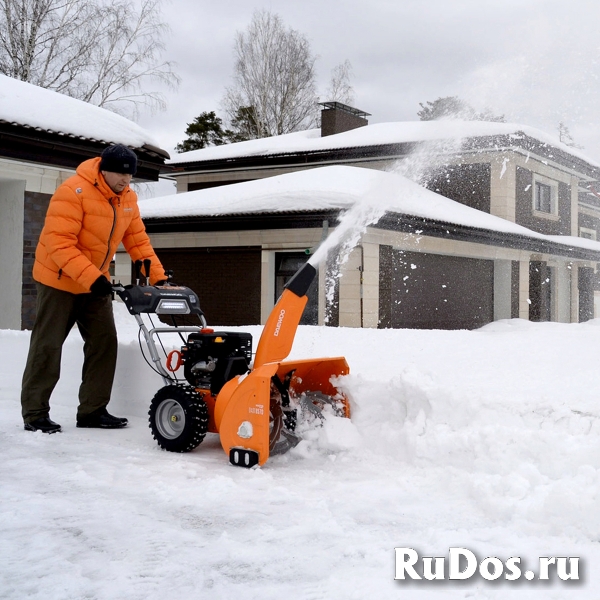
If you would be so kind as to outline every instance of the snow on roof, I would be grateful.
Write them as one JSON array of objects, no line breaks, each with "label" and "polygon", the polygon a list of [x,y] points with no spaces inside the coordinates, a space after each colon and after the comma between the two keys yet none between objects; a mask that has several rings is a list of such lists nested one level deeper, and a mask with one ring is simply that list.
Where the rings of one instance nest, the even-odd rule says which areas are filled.
[{"label": "snow on roof", "polygon": [[170,165],[254,156],[262,156],[304,152],[308,152],[424,141],[445,140],[458,140],[467,138],[502,135],[521,136],[526,135],[578,157],[593,165],[599,166],[579,151],[562,143],[559,139],[538,129],[518,124],[493,122],[446,120],[435,121],[393,122],[369,125],[338,134],[322,137],[320,129],[315,129],[277,136],[218,146],[213,146],[176,155],[166,163]]},{"label": "snow on roof", "polygon": [[544,235],[496,216],[466,206],[429,190],[400,175],[365,168],[344,166],[325,166],[262,179],[144,200],[139,202],[142,218],[179,218],[199,216],[209,217],[213,216],[297,212],[338,209],[348,209],[360,202],[383,203],[386,211],[487,230],[520,235],[600,252],[600,242],[577,237]]},{"label": "snow on roof", "polygon": [[111,143],[119,143],[139,149],[145,145],[160,146],[150,133],[124,117],[107,110],[71,97],[18,80],[0,74],[0,121],[83,138]]}]

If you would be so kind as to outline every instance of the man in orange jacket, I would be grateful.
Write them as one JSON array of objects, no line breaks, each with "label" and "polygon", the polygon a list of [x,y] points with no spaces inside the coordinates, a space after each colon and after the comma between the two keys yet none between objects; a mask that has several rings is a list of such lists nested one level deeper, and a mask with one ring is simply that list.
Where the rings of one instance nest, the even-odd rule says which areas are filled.
[{"label": "man in orange jacket", "polygon": [[61,431],[61,427],[49,418],[51,393],[59,379],[62,345],[75,323],[84,341],[84,360],[77,415],[77,427],[121,428],[127,426],[127,419],[112,416],[107,411],[116,367],[117,339],[112,308],[112,288],[109,278],[109,265],[121,241],[133,260],[151,259],[150,284],[166,280],[165,272],[152,247],[139,213],[136,194],[129,186],[137,167],[137,158],[134,152],[122,145],[113,145],[104,150],[101,156],[81,163],[73,176],[60,185],[51,199],[36,251],[33,273],[37,288],[37,313],[31,336],[30,347],[22,383],[21,402],[25,430],[52,433]]}]

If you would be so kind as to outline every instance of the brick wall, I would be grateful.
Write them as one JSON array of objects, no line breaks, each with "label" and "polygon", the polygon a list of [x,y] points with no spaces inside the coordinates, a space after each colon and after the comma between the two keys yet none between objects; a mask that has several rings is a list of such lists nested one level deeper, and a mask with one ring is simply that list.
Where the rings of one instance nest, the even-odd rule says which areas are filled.
[{"label": "brick wall", "polygon": [[537,232],[549,235],[571,235],[571,195],[570,186],[558,181],[558,218],[545,218],[534,214],[533,209],[534,180],[532,171],[517,166],[516,173],[516,223]]},{"label": "brick wall", "polygon": [[23,248],[22,295],[22,329],[31,329],[35,318],[37,293],[32,274],[36,246],[44,223],[45,216],[51,195],[26,191],[24,197],[24,225]]},{"label": "brick wall", "polygon": [[428,189],[475,209],[490,213],[491,199],[491,167],[489,163],[457,165],[449,165],[439,169],[429,175],[425,184]]}]

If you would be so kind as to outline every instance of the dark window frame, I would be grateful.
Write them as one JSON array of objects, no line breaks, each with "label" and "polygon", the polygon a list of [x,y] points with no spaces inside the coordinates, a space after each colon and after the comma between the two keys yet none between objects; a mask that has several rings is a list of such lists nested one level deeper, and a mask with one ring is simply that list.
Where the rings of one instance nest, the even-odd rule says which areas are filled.
[{"label": "dark window frame", "polygon": [[535,181],[534,198],[534,209],[539,212],[550,214],[554,214],[553,205],[553,193],[552,186],[546,183],[539,181]]}]

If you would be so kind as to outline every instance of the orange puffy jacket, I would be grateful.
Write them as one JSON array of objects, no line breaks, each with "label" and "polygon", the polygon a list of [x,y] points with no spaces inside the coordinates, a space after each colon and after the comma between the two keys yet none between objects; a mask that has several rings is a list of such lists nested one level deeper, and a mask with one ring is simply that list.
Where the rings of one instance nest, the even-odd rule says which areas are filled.
[{"label": "orange puffy jacket", "polygon": [[128,186],[119,194],[114,193],[99,172],[100,157],[80,163],[75,175],[60,185],[51,199],[36,251],[33,273],[34,280],[51,287],[77,294],[89,292],[94,281],[103,274],[110,280],[109,265],[121,241],[133,260],[148,259],[152,261],[150,283],[166,279],[164,270],[153,249],[140,216],[136,193]]}]

